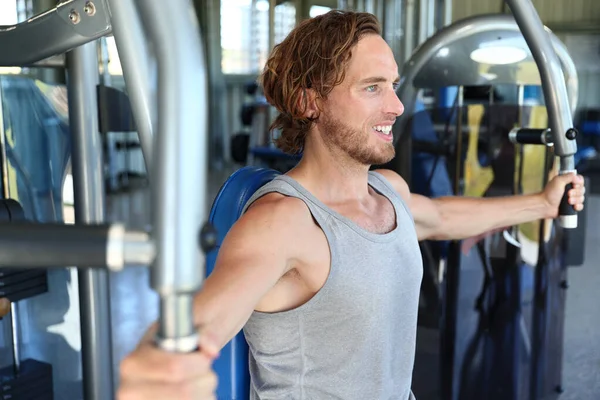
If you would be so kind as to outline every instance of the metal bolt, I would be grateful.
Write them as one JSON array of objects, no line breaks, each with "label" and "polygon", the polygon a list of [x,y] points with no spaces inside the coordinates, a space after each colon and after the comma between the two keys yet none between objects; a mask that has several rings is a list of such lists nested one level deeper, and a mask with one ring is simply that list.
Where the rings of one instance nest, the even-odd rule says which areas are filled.
[{"label": "metal bolt", "polygon": [[87,15],[91,16],[95,15],[96,11],[96,8],[93,2],[90,1],[86,3],[84,7],[84,11]]},{"label": "metal bolt", "polygon": [[70,15],[69,13],[69,18],[73,24],[78,24],[80,21],[80,17],[79,13],[75,10],[71,10]]}]

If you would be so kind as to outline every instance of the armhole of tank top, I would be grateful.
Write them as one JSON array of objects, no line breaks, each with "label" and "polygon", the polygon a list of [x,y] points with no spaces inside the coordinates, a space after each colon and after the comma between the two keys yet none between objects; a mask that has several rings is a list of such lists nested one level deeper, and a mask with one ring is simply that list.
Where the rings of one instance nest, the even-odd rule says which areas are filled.
[{"label": "armhole of tank top", "polygon": [[317,205],[311,204],[311,200],[300,193],[291,185],[286,180],[276,178],[271,182],[277,181],[286,185],[287,189],[284,187],[272,185],[270,183],[258,189],[251,197],[244,206],[242,213],[243,215],[251,205],[266,195],[273,193],[277,193],[287,197],[292,197],[300,199],[308,209],[313,219],[321,229],[325,232],[324,224],[326,227],[327,220],[332,217],[328,213],[324,221],[317,211],[321,210]]},{"label": "armhole of tank top", "polygon": [[371,176],[373,176],[377,181],[383,185],[385,189],[388,193],[388,195],[395,199],[402,207],[405,212],[409,217],[414,225],[414,218],[406,202],[389,181],[381,174],[375,171],[370,171]]},{"label": "armhole of tank top", "polygon": [[299,306],[289,310],[271,313],[267,313],[256,311],[252,311],[252,318],[277,318],[277,316],[284,317],[290,316],[294,313],[301,312],[316,303],[324,294],[330,285],[335,269],[335,262],[338,258],[338,254],[334,240],[334,234],[328,229],[328,224],[333,215],[326,213],[319,213],[322,209],[317,205],[311,204],[310,199],[306,198],[296,191],[294,187],[284,180],[278,180],[284,183],[289,188],[272,186],[260,188],[252,198],[248,202],[244,209],[244,212],[254,202],[263,196],[270,193],[278,193],[285,196],[297,198],[304,202],[310,213],[316,225],[320,228],[324,235],[329,250],[330,258],[330,268],[329,273],[323,285],[314,296]]}]

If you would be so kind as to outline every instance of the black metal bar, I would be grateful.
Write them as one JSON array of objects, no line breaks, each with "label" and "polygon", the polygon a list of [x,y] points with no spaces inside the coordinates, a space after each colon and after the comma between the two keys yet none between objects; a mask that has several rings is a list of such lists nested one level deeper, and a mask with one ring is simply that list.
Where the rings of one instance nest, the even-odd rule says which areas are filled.
[{"label": "black metal bar", "polygon": [[33,17],[16,25],[0,27],[0,66],[28,66],[53,56],[61,54],[111,33],[111,27],[109,13],[104,0],[70,0],[59,4],[54,8],[46,12]]},{"label": "black metal bar", "polygon": [[35,268],[63,267],[77,265],[91,267],[106,268],[109,225],[94,225],[84,226],[53,224],[24,223],[6,223],[0,224],[0,267]]}]

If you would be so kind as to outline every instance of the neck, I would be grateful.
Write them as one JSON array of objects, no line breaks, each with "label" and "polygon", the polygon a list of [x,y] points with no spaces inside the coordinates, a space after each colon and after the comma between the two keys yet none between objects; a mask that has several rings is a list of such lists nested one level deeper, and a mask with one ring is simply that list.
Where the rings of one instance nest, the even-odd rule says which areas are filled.
[{"label": "neck", "polygon": [[302,159],[289,175],[300,182],[312,193],[323,202],[330,203],[342,202],[348,199],[362,199],[368,196],[368,178],[369,166],[359,163],[351,158],[342,150],[334,146],[328,146],[316,135],[308,135],[305,144]]}]

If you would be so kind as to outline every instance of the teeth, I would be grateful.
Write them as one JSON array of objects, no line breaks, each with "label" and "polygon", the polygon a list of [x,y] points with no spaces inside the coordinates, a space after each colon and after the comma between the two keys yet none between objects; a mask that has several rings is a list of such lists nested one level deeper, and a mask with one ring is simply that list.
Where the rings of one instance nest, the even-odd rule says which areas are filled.
[{"label": "teeth", "polygon": [[389,135],[392,129],[392,126],[374,126],[373,129],[374,129],[385,134],[387,134]]}]

